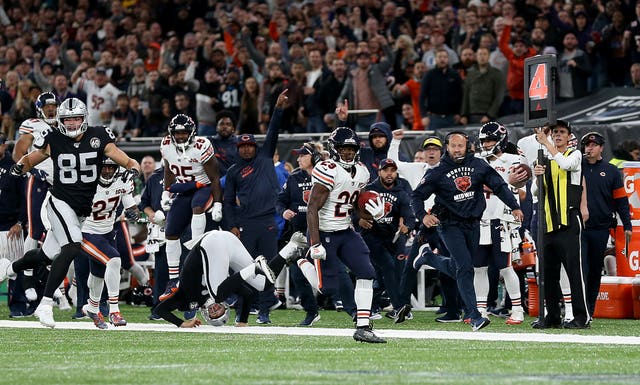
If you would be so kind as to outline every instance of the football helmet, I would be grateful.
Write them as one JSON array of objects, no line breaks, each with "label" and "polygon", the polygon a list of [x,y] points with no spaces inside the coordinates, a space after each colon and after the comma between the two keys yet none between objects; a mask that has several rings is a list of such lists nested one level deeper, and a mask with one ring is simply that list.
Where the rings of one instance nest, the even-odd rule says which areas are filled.
[{"label": "football helmet", "polygon": [[[38,118],[43,119],[47,124],[52,125],[57,124],[56,114],[57,116],[57,109],[59,104],[56,96],[51,92],[42,92],[37,98],[35,104],[36,109]],[[43,109],[48,105],[53,105],[57,107],[53,111],[53,116],[47,116],[48,114]]]},{"label": "football helmet", "polygon": [[[180,150],[184,153],[188,149],[192,142],[196,133],[196,129],[194,121],[188,116],[184,114],[178,114],[171,119],[168,127],[168,131],[172,142],[178,150]],[[180,142],[176,139],[175,134],[181,132],[185,132],[189,134],[186,140]]]},{"label": "football helmet", "polygon": [[[80,100],[76,98],[70,98],[63,101],[58,107],[57,114],[58,130],[63,134],[71,138],[75,138],[85,132],[88,128],[87,117],[88,114],[86,105]],[[83,122],[77,127],[72,127],[67,124],[65,126],[64,120],[68,118],[72,118],[74,117],[81,117]]]},{"label": "football helmet", "polygon": [[[328,147],[331,158],[344,168],[347,169],[355,165],[358,160],[360,145],[360,141],[355,131],[348,127],[337,127],[330,135],[328,139]],[[355,156],[350,160],[343,160],[338,151],[340,147],[352,147],[355,151]]]},{"label": "football helmet", "polygon": [[[480,144],[480,152],[482,157],[488,158],[500,152],[504,152],[508,142],[508,136],[506,128],[501,124],[497,122],[487,122],[480,129],[478,137]],[[485,148],[481,143],[485,141],[495,141],[496,143],[490,148]]]},{"label": "football helmet", "polygon": [[102,166],[99,178],[99,184],[104,187],[107,187],[111,185],[118,175],[119,165],[109,158],[105,158],[102,163]]},{"label": "football helmet", "polygon": [[567,148],[570,149],[574,150],[578,149],[578,138],[572,133],[570,133],[568,141]]},{"label": "football helmet", "polygon": [[200,309],[202,317],[209,325],[214,326],[223,326],[229,318],[229,308],[227,304],[223,302],[219,303],[216,302],[210,297]]}]

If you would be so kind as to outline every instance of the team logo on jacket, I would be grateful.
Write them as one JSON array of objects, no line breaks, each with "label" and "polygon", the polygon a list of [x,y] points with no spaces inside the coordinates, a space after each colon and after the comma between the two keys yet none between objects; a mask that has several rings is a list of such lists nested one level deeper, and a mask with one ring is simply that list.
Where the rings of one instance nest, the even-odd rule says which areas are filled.
[{"label": "team logo on jacket", "polygon": [[99,148],[100,146],[100,139],[95,137],[92,137],[90,141],[90,146],[95,149]]},{"label": "team logo on jacket", "polygon": [[303,201],[308,204],[309,203],[309,199],[311,192],[311,190],[307,190],[303,191]]},{"label": "team logo on jacket", "polygon": [[471,177],[469,176],[461,176],[454,179],[454,184],[455,182],[456,187],[459,191],[466,192],[469,188],[471,185]]}]

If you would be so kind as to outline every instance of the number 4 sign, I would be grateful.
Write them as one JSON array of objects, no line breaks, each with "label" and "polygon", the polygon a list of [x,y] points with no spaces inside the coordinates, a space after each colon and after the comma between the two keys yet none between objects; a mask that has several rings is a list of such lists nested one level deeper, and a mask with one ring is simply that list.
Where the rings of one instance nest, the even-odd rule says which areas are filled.
[{"label": "number 4 sign", "polygon": [[553,55],[541,55],[525,59],[524,77],[525,99],[525,127],[539,127],[551,124],[555,124],[556,120],[555,102],[556,86],[556,57]]}]

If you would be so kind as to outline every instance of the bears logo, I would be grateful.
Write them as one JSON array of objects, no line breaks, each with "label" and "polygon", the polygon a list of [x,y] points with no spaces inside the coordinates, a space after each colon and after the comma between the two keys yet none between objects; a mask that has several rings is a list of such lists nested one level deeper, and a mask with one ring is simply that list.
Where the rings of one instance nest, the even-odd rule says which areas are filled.
[{"label": "bears logo", "polygon": [[465,192],[468,190],[471,185],[471,177],[469,176],[462,176],[454,179],[454,184],[455,182],[456,188],[460,191]]}]

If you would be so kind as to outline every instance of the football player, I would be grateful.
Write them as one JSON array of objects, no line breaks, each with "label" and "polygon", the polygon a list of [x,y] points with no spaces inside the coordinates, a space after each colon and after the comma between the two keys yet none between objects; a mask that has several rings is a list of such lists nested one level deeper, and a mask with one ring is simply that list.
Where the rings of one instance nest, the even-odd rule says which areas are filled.
[{"label": "football player", "polygon": [[163,138],[160,148],[164,164],[164,182],[165,190],[162,196],[162,208],[167,213],[165,233],[166,237],[166,250],[169,273],[169,280],[165,293],[160,296],[160,301],[176,289],[180,270],[180,258],[182,251],[180,237],[190,220],[192,239],[196,239],[205,232],[206,224],[205,212],[212,209],[212,220],[219,222],[222,218],[222,191],[220,185],[218,165],[212,144],[204,137],[195,136],[196,130],[195,122],[188,116],[181,113],[172,118],[168,128],[169,134]]},{"label": "football player", "polygon": [[57,127],[42,131],[34,140],[35,150],[24,156],[10,169],[13,175],[21,175],[50,157],[53,161],[53,182],[49,196],[46,200],[46,209],[51,228],[47,232],[42,249],[37,253],[26,256],[12,263],[5,259],[0,259],[0,282],[17,272],[51,262],[51,270],[46,283],[42,300],[34,313],[45,327],[55,327],[52,308],[54,291],[62,282],[73,259],[80,253],[82,237],[81,225],[85,218],[91,214],[93,201],[98,182],[99,173],[104,157],[109,157],[121,166],[126,168],[123,178],[135,179],[140,173],[140,167],[137,161],[130,158],[115,145],[115,137],[107,127],[99,126],[88,126],[87,121],[87,110],[85,104],[77,98],[70,98],[61,103],[57,112]]},{"label": "football player", "polygon": [[[524,321],[524,311],[521,305],[521,295],[519,279],[511,264],[512,253],[517,253],[520,241],[518,230],[520,224],[516,222],[511,209],[485,186],[486,209],[483,213],[480,223],[480,246],[473,256],[474,261],[474,283],[478,309],[484,318],[487,314],[487,298],[490,287],[488,273],[489,260],[493,260],[503,279],[512,304],[512,312],[506,323],[510,325],[518,325]],[[481,127],[479,132],[480,150],[480,156],[488,162],[509,185],[515,199],[519,201],[519,189],[523,187],[528,180],[527,172],[517,167],[521,164],[526,164],[526,160],[523,156],[506,152],[508,144],[508,136],[506,128],[498,122],[488,122]]]},{"label": "football player", "polygon": [[[373,293],[373,282],[375,271],[370,261],[369,250],[360,235],[353,230],[351,215],[361,189],[369,182],[369,172],[364,164],[360,163],[357,158],[360,146],[359,138],[353,130],[347,127],[338,127],[329,135],[328,144],[331,158],[320,162],[315,165],[312,172],[312,186],[307,209],[308,241],[310,246],[309,254],[315,261],[321,288],[326,287],[331,288],[335,284],[339,258],[356,277],[356,282],[354,298],[357,306],[356,321],[357,328],[353,336],[354,340],[372,343],[382,343],[387,342],[373,333],[369,323]],[[375,220],[384,217],[384,204],[378,198],[367,203],[369,213]]]},{"label": "football player", "polygon": [[[41,209],[50,185],[53,181],[53,163],[51,159],[47,159],[31,170],[26,186],[27,210],[28,225],[27,230],[27,235],[24,242],[24,252],[37,248],[44,235],[45,228],[40,215]],[[51,92],[44,92],[38,96],[35,103],[37,118],[27,119],[19,127],[19,137],[15,145],[12,156],[16,163],[24,156],[35,149],[33,144],[34,138],[51,127],[55,127],[57,123],[56,119],[58,104],[56,96]],[[32,269],[28,269],[23,272],[25,279],[23,283],[25,288],[25,295],[29,301],[36,301],[37,293],[34,286]]]},{"label": "football player", "polygon": [[118,165],[112,160],[107,158],[103,161],[97,189],[93,200],[92,213],[84,222],[82,226],[83,239],[82,244],[82,252],[90,258],[90,273],[87,281],[89,290],[89,296],[88,303],[83,306],[83,312],[92,319],[96,327],[106,330],[107,326],[99,309],[100,300],[104,285],[107,289],[109,308],[109,322],[115,326],[124,326],[128,323],[121,315],[118,304],[120,281],[121,256],[116,247],[114,224],[116,220],[118,207],[122,204],[125,209],[125,214],[129,219],[134,220],[138,218],[138,210],[132,194],[135,184],[130,180],[122,180],[118,172]]}]

